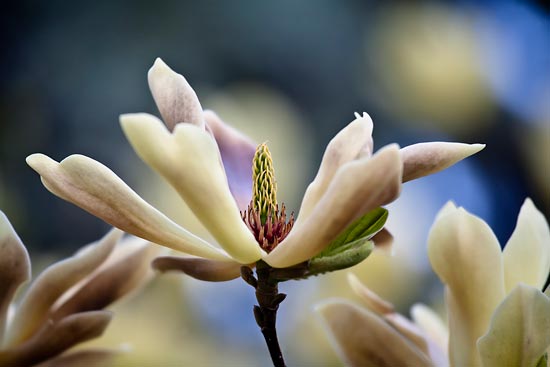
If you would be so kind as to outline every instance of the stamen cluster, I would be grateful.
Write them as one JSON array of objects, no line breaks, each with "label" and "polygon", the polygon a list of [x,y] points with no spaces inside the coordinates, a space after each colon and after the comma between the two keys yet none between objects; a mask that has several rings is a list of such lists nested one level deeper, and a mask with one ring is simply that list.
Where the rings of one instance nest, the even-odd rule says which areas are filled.
[{"label": "stamen cluster", "polygon": [[288,234],[291,230],[294,223],[294,212],[291,213],[288,222],[286,216],[286,209],[283,203],[280,211],[277,203],[273,213],[269,207],[267,214],[266,220],[262,221],[260,213],[253,205],[252,201],[245,212],[241,212],[242,219],[254,235],[260,247],[268,253],[274,249],[281,241],[285,239]]}]

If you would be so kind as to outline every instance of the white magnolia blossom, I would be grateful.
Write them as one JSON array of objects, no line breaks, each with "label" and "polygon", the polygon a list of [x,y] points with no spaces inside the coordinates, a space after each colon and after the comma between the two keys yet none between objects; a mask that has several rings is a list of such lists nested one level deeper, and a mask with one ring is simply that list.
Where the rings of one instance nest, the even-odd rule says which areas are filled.
[{"label": "white magnolia blossom", "polygon": [[484,221],[449,202],[439,213],[430,233],[428,248],[430,260],[434,270],[445,285],[448,326],[427,306],[415,305],[411,311],[413,322],[395,312],[392,305],[381,299],[351,275],[350,282],[356,293],[365,301],[367,308],[360,307],[348,301],[330,300],[318,306],[317,310],[343,359],[352,366],[385,366],[526,367],[535,367],[544,354],[550,352],[550,289],[541,291],[550,273],[550,231],[543,214],[536,209],[531,200],[527,199],[521,209],[515,230],[502,251],[494,234]]},{"label": "white magnolia blossom", "polygon": [[105,366],[118,352],[113,349],[85,349],[65,352],[75,345],[100,336],[108,325],[113,314],[103,308],[145,283],[151,277],[150,262],[158,253],[158,247],[136,238],[121,238],[123,233],[115,228],[100,240],[83,248],[73,256],[53,264],[44,270],[25,291],[19,301],[12,301],[16,291],[31,278],[31,263],[26,249],[4,214],[0,210],[0,367],[24,367],[29,366],[50,367]]},{"label": "white magnolia blossom", "polygon": [[[178,268],[197,278],[207,280],[226,280],[238,277],[241,264],[251,264],[261,259],[274,267],[287,267],[306,261],[320,252],[353,221],[362,215],[397,198],[403,182],[439,171],[483,149],[484,145],[434,142],[417,144],[401,149],[395,144],[387,145],[373,155],[372,122],[367,114],[360,115],[333,138],[327,147],[317,175],[306,191],[296,223],[286,238],[269,254],[262,250],[241,217],[240,211],[245,211],[252,197],[252,159],[257,145],[226,124],[213,112],[203,110],[195,93],[183,76],[174,72],[161,60],[157,58],[148,75],[150,89],[164,121],[147,113],[127,114],[120,117],[121,126],[128,140],[141,159],[170,183],[218,243],[211,244],[184,229],[146,202],[109,169],[93,159],[80,155],[71,155],[59,163],[42,154],[33,154],[27,158],[28,164],[39,173],[45,186],[54,194],[77,205],[112,225],[137,236],[187,254],[194,257],[165,258],[158,268]],[[388,238],[387,232],[382,232],[379,238]]]}]

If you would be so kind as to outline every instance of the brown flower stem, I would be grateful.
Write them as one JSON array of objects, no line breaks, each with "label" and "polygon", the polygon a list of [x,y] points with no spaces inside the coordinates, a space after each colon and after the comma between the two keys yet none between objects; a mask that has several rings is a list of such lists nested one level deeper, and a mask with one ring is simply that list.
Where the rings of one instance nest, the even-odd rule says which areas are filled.
[{"label": "brown flower stem", "polygon": [[244,266],[241,270],[241,274],[244,280],[255,288],[258,305],[254,306],[254,314],[256,322],[260,328],[265,340],[274,366],[277,367],[282,367],[286,366],[284,360],[279,344],[276,329],[276,317],[279,305],[284,300],[286,295],[278,292],[278,281],[271,279],[271,267],[263,261],[259,261],[256,265],[256,269],[257,279],[253,276],[250,268]]}]

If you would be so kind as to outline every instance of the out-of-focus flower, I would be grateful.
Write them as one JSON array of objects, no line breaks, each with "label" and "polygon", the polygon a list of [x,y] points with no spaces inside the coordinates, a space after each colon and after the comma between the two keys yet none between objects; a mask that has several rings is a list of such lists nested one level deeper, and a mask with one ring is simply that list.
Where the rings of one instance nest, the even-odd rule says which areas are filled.
[{"label": "out-of-focus flower", "polygon": [[123,232],[113,229],[102,239],[81,249],[73,256],[52,265],[42,272],[25,292],[18,303],[12,301],[16,291],[31,277],[31,265],[26,249],[4,214],[0,210],[0,367],[49,366],[106,366],[118,351],[110,349],[92,349],[64,353],[77,344],[100,336],[110,322],[112,314],[103,308],[144,284],[150,277],[149,263],[159,250],[141,239],[121,239]]},{"label": "out-of-focus flower", "polygon": [[428,248],[433,269],[445,284],[447,310],[449,322],[448,329],[435,313],[425,306],[415,305],[412,310],[414,323],[394,312],[393,306],[370,291],[355,278],[350,278],[351,286],[366,302],[368,310],[346,301],[328,301],[317,308],[344,359],[352,365],[363,366],[482,366],[486,367],[509,366],[533,367],[547,365],[544,358],[550,347],[550,289],[546,288],[546,294],[541,291],[550,272],[550,231],[544,217],[528,198],[521,209],[515,230],[502,252],[494,234],[483,220],[449,203],[440,211],[430,233]]},{"label": "out-of-focus flower", "polygon": [[[143,200],[107,167],[85,156],[73,155],[59,163],[42,154],[34,154],[27,158],[28,164],[40,174],[44,184],[52,193],[79,206],[125,232],[197,257],[169,257],[161,259],[154,265],[161,270],[179,269],[199,279],[214,281],[228,280],[239,276],[241,265],[254,263],[262,259],[272,267],[280,268],[289,267],[306,261],[319,253],[354,221],[366,213],[392,201],[399,195],[401,183],[439,171],[482,149],[484,145],[434,142],[413,145],[400,150],[395,144],[387,146],[372,154],[372,121],[367,114],[360,115],[332,139],[327,148],[317,175],[306,191],[298,217],[290,233],[272,249],[263,249],[241,216],[252,199],[252,163],[256,147],[249,139],[227,125],[212,111],[203,111],[195,93],[184,78],[158,59],[149,72],[149,86],[165,123],[148,113],[121,115],[122,128],[137,154],[172,185],[219,244],[221,249],[199,238],[178,225]],[[388,232],[381,232],[379,239],[388,239]]]}]

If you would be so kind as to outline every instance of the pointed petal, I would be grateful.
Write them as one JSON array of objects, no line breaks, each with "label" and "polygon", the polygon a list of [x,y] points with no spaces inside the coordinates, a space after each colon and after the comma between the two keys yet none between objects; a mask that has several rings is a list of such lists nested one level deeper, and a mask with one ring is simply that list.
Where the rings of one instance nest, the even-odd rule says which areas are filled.
[{"label": "pointed petal", "polygon": [[540,290],[524,284],[520,284],[506,297],[496,310],[492,318],[489,330],[477,343],[482,362],[484,367],[534,367],[550,345],[550,299],[543,294]]},{"label": "pointed petal", "polygon": [[227,259],[226,255],[206,242],[185,230],[169,219],[142,199],[108,168],[93,159],[80,155],[71,155],[59,163],[42,154],[33,154],[27,158],[27,163],[40,174],[44,185],[52,193],[80,207],[110,224],[127,232],[155,243],[197,256],[216,259]]},{"label": "pointed petal", "polygon": [[27,281],[31,278],[31,267],[29,257],[26,249],[4,213],[0,210],[0,347],[2,344],[6,319],[9,306],[15,293],[21,284]]},{"label": "pointed petal", "polygon": [[194,278],[205,281],[210,281],[214,282],[227,281],[240,277],[240,271],[242,264],[230,261],[217,261],[198,258],[167,256],[155,258],[151,266],[155,269],[162,272],[173,271],[180,271]]},{"label": "pointed petal", "polygon": [[48,323],[36,334],[32,338],[16,347],[4,350],[0,350],[0,365],[5,366],[31,366],[39,362],[44,361],[57,355],[77,344],[97,337],[101,335],[107,326],[111,319],[111,313],[107,311],[92,311],[68,316],[59,322],[55,323]]},{"label": "pointed petal", "polygon": [[413,344],[374,313],[345,301],[331,300],[316,306],[315,310],[320,316],[334,346],[344,361],[351,366],[372,367],[416,366],[415,367],[432,365],[425,355]]},{"label": "pointed petal", "polygon": [[242,263],[251,263],[261,258],[262,252],[254,237],[243,221],[236,203],[229,189],[223,168],[219,161],[219,152],[215,141],[208,133],[191,124],[179,124],[171,135],[156,117],[146,114],[121,115],[121,125],[132,146],[141,159],[163,176],[178,192],[194,213],[222,247],[236,260]]},{"label": "pointed petal", "polygon": [[175,72],[169,67],[158,57],[148,72],[148,81],[151,92],[164,121],[171,132],[177,123],[190,123],[204,129],[203,111],[195,92],[183,76]]},{"label": "pointed petal", "polygon": [[110,349],[93,349],[91,350],[87,349],[68,353],[62,355],[39,364],[34,367],[105,367],[112,366],[116,357],[121,351]]},{"label": "pointed petal", "polygon": [[462,207],[450,213],[438,217],[430,232],[428,242],[428,254],[432,267],[443,283],[447,285],[449,292],[447,299],[449,308],[450,332],[450,350],[451,365],[461,366],[472,365],[479,365],[479,358],[475,345],[476,341],[487,329],[493,311],[504,297],[504,287],[502,258],[499,244],[491,229],[483,220],[466,212]]},{"label": "pointed petal", "polygon": [[375,245],[375,251],[381,251],[386,254],[391,255],[393,251],[393,246],[394,238],[390,231],[384,228],[378,232],[372,239]]},{"label": "pointed petal", "polygon": [[520,211],[518,218],[516,227],[504,249],[503,254],[506,288],[507,292],[511,291],[520,282],[530,285],[538,289],[542,289],[550,272],[550,232],[548,224],[544,216],[534,205],[530,199],[526,199]]},{"label": "pointed petal", "polygon": [[401,149],[401,152],[404,166],[403,171],[403,182],[405,182],[435,173],[447,168],[464,159],[482,150],[486,146],[483,144],[469,144],[441,142],[430,142],[428,143],[421,143],[408,146]]},{"label": "pointed petal", "polygon": [[59,320],[69,315],[89,311],[103,309],[146,282],[152,274],[150,263],[158,252],[158,247],[136,238],[131,238],[122,242],[115,250],[104,266],[98,269],[80,284],[76,286],[76,289],[58,304],[55,304],[50,316],[52,320]]},{"label": "pointed petal", "polygon": [[371,158],[367,157],[351,162],[341,167],[336,174],[325,194],[307,220],[300,225],[295,225],[286,239],[263,259],[273,267],[285,267],[294,265],[307,260],[319,253],[340,233],[354,220],[364,213],[392,201],[399,195],[401,187],[401,173],[402,165],[397,145],[386,146]]},{"label": "pointed petal", "polygon": [[205,110],[204,117],[208,127],[212,133],[217,143],[222,159],[230,190],[237,203],[239,210],[245,211],[252,198],[252,162],[255,152],[257,144],[235,129],[224,123],[213,111]]},{"label": "pointed petal", "polygon": [[372,138],[373,123],[368,114],[364,113],[362,117],[357,114],[356,119],[349,124],[338,133],[329,143],[326,148],[322,161],[315,179],[309,185],[304,195],[296,224],[304,222],[311,214],[315,207],[326,191],[339,168],[350,161],[357,159],[361,153],[365,153],[365,156],[369,156],[372,152],[372,147],[373,143]]},{"label": "pointed petal", "polygon": [[47,268],[33,283],[22,300],[13,319],[7,341],[7,346],[18,344],[27,339],[39,328],[45,320],[52,305],[63,293],[97,268],[109,255],[117,242],[124,233],[118,230],[112,230],[100,241],[84,248],[74,256],[54,264]]}]

